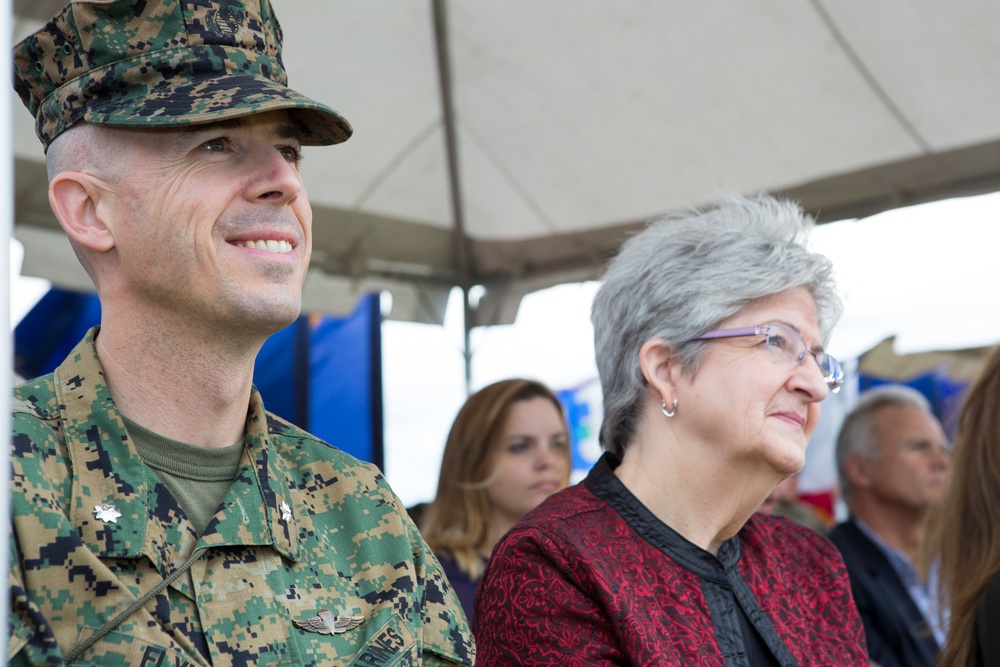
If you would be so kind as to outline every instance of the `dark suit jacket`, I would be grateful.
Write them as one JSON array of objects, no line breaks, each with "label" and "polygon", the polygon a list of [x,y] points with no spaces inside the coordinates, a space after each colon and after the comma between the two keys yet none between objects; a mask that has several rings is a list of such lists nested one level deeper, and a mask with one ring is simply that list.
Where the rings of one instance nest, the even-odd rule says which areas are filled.
[{"label": "dark suit jacket", "polygon": [[849,520],[834,527],[828,535],[843,555],[849,575],[856,604],[864,625],[870,657],[884,667],[933,667],[939,647],[922,614],[889,561],[876,544],[871,541],[853,521]]}]

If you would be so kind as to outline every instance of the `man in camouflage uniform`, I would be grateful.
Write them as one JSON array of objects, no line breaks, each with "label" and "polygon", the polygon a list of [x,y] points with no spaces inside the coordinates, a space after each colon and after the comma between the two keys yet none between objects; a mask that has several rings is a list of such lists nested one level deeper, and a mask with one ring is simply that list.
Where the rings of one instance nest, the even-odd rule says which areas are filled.
[{"label": "man in camouflage uniform", "polygon": [[15,88],[36,118],[38,135],[47,149],[51,205],[102,299],[103,318],[54,373],[19,386],[14,395],[9,651],[10,664],[184,665],[472,665],[474,648],[466,620],[434,557],[379,472],[268,413],[252,384],[253,360],[267,336],[296,319],[311,246],[311,213],[299,172],[299,146],[334,144],[348,139],[352,128],[338,113],[287,88],[280,57],[281,33],[267,0],[78,0],[15,48]]}]

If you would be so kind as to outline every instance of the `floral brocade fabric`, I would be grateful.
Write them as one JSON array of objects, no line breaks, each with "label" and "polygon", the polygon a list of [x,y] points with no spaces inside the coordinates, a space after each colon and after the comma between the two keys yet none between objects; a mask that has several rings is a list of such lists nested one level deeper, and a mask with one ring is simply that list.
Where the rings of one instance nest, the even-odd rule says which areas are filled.
[{"label": "floral brocade fabric", "polygon": [[[480,583],[476,605],[475,633],[480,665],[577,665],[675,665],[687,667],[752,667],[759,664],[790,666],[868,666],[863,629],[852,599],[849,580],[836,548],[824,537],[781,518],[755,514],[737,536],[723,544],[717,557],[691,544],[656,518],[617,480],[605,456],[582,483],[550,498],[526,517],[499,544]],[[764,663],[754,658],[751,642],[770,655]]]}]

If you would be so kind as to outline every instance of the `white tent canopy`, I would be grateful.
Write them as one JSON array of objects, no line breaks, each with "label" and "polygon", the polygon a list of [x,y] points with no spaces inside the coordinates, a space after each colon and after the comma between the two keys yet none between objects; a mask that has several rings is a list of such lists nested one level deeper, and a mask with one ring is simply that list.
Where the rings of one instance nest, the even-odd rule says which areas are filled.
[{"label": "white tent canopy", "polygon": [[[305,293],[307,309],[344,313],[361,290],[386,289],[394,294],[393,318],[440,322],[448,289],[454,285],[482,285],[487,289],[473,323],[511,322],[522,294],[556,283],[597,277],[622,238],[651,216],[710,199],[720,192],[767,191],[794,196],[823,221],[862,216],[906,204],[1000,189],[1000,4],[992,0],[743,0],[687,2],[676,0],[513,0],[476,2],[393,0],[272,0],[285,32],[285,62],[292,87],[338,109],[355,125],[355,136],[342,146],[308,150],[303,170],[315,213],[315,254]],[[24,109],[15,109],[16,235],[26,246],[24,272],[67,286],[89,286],[48,210],[41,150]],[[31,31],[59,9],[62,1],[17,0],[15,39]]]}]

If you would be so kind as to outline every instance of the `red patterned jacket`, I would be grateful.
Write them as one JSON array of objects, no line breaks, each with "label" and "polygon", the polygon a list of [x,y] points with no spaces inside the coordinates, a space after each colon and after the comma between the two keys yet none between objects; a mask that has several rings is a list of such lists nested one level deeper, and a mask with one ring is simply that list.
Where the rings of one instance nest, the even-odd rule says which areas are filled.
[{"label": "red patterned jacket", "polygon": [[853,602],[848,576],[837,550],[826,538],[782,518],[754,515],[736,537],[723,544],[717,557],[693,545],[656,518],[621,484],[604,456],[584,482],[552,497],[522,520],[499,544],[477,589],[475,631],[479,664],[575,667],[587,665],[669,665],[704,667],[753,667],[757,665],[864,667],[868,665],[862,625]]}]

